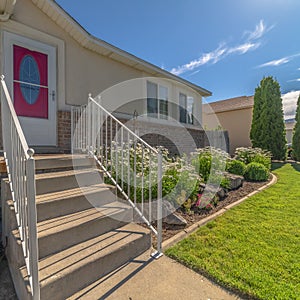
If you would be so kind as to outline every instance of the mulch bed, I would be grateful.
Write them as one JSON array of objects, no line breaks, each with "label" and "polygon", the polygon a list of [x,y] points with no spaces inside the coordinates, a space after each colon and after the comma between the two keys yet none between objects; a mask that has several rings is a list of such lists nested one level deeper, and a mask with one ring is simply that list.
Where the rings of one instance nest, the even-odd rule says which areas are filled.
[{"label": "mulch bed", "polygon": [[[227,197],[223,200],[218,202],[218,205],[209,211],[204,211],[199,214],[188,214],[184,212],[179,208],[176,213],[182,216],[186,220],[188,224],[186,226],[170,225],[163,223],[163,231],[162,233],[163,237],[163,241],[168,239],[190,226],[197,222],[227,206],[228,205],[237,201],[266,184],[267,182],[252,182],[244,181],[243,186],[236,190],[229,191]],[[154,244],[156,239],[153,239]],[[268,182],[272,180],[270,178]]]}]

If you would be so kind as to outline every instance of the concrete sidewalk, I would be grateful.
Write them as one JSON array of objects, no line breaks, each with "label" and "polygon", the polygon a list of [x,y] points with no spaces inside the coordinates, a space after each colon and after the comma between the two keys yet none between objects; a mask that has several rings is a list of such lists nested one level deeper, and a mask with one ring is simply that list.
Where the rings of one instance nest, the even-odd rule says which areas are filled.
[{"label": "concrete sidewalk", "polygon": [[69,299],[96,299],[141,300],[183,300],[187,299],[192,300],[199,300],[242,299],[214,284],[206,278],[165,256],[163,256],[157,260],[150,259],[149,252],[143,254],[130,263],[122,267],[98,281],[94,283]]},{"label": "concrete sidewalk", "polygon": [[[157,260],[150,259],[149,252],[141,255],[131,262],[92,284],[69,299],[95,300],[100,299],[133,300],[187,300],[219,300],[223,299],[225,300],[242,299],[237,296],[223,289],[204,277],[167,257],[163,256]],[[17,299],[10,276],[6,260],[2,260],[0,264],[0,299],[13,300]]]},{"label": "concrete sidewalk", "polygon": [[5,258],[1,259],[1,253],[0,256],[0,300],[17,300],[17,296],[16,296],[14,288],[10,274],[6,259]]}]

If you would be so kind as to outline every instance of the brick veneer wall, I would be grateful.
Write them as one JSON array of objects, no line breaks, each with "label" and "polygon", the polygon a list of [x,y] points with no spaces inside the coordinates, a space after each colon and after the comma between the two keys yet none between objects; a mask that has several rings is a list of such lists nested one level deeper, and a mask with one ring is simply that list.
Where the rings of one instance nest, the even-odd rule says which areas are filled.
[{"label": "brick veneer wall", "polygon": [[[209,145],[208,133],[201,129],[197,129],[171,126],[172,125],[162,125],[139,120],[137,121],[121,119],[120,121],[124,123],[141,137],[152,146],[156,146],[160,145],[168,148],[171,154],[188,153],[193,152],[196,146],[198,148],[202,148]],[[66,153],[71,151],[71,111],[57,111],[57,118],[58,148]],[[229,142],[228,133],[224,132],[226,144],[226,149],[229,149]],[[3,149],[2,136],[2,130],[0,133],[0,149]],[[216,137],[214,140],[218,141],[221,138]],[[108,126],[108,133],[110,133],[110,126]],[[113,136],[115,133],[115,128],[113,128]],[[0,129],[1,131],[1,121],[0,123]],[[219,133],[220,136],[223,133]],[[213,146],[219,146],[218,144]],[[216,133],[213,134],[215,137]]]},{"label": "brick veneer wall", "polygon": [[140,136],[153,145],[161,145],[169,149],[170,152],[174,154],[181,154],[185,153],[188,154],[192,152],[197,148],[203,148],[206,144],[205,135],[205,131],[201,129],[194,129],[176,126],[168,125],[164,125],[147,122],[139,121],[136,124],[137,131]]},{"label": "brick veneer wall", "polygon": [[[201,128],[195,128],[154,123],[144,120],[129,120],[121,119],[119,120],[127,125],[131,130],[135,132],[148,143],[153,146],[161,145],[167,148],[171,154],[180,154],[184,153],[188,154],[194,152],[195,148],[203,148],[207,146],[213,146],[217,148],[220,148],[228,152],[229,146],[229,139],[227,131],[206,131]],[[112,131],[113,137],[115,134],[114,127]],[[109,130],[110,126],[108,126]]]},{"label": "brick veneer wall", "polygon": [[57,114],[57,123],[58,143],[58,148],[63,151],[68,153],[71,149],[71,112],[69,111],[58,111]]}]

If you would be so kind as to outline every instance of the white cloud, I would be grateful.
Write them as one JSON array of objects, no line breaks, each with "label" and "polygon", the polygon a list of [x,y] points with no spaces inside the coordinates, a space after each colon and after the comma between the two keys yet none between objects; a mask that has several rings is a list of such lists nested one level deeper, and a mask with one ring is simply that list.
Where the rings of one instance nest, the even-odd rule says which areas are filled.
[{"label": "white cloud", "polygon": [[300,82],[300,78],[298,78],[296,79],[289,80],[286,82]]},{"label": "white cloud", "polygon": [[[261,38],[266,32],[274,27],[267,28],[262,19],[256,26],[254,31],[248,31],[243,34],[247,36],[247,40],[242,43],[232,47],[227,47],[225,43],[221,45],[216,49],[208,53],[204,53],[197,59],[191,60],[191,61],[183,65],[172,68],[170,72],[176,75],[180,75],[187,72],[192,71],[206,64],[210,63],[214,64],[223,59],[227,56],[236,54],[241,55],[245,54],[256,49],[261,45],[261,41],[256,41]],[[193,73],[196,74],[196,72]]]},{"label": "white cloud", "polygon": [[277,66],[288,63],[291,59],[291,57],[285,57],[275,60],[270,61],[265,63],[258,66],[258,68],[270,66]]},{"label": "white cloud", "polygon": [[271,30],[271,29],[275,27],[273,26],[268,27],[265,25],[263,20],[259,20],[261,21],[256,25],[255,30],[251,32],[252,31],[246,31],[244,34],[244,35],[248,35],[248,39],[249,41],[256,40],[260,38],[267,32]]},{"label": "white cloud", "polygon": [[[271,66],[279,66],[283,64],[285,64],[289,62],[295,58],[300,56],[300,53],[299,53],[292,55],[280,58],[280,59],[273,60],[262,64],[256,67],[259,68]],[[300,68],[297,69],[300,70]]]},{"label": "white cloud", "polygon": [[260,43],[253,43],[247,42],[249,43],[246,43],[239,45],[235,47],[229,48],[227,52],[228,52],[228,54],[238,53],[239,54],[244,54],[249,51],[252,50],[254,50],[260,46]]},{"label": "white cloud", "polygon": [[226,53],[227,49],[222,47],[223,46],[220,46],[216,49],[208,53],[204,53],[201,57],[188,63],[178,67],[172,69],[170,72],[176,75],[179,75],[188,71],[191,71],[198,67],[206,64],[210,62],[214,64],[218,62],[225,53]]},{"label": "white cloud", "polygon": [[300,92],[300,91],[292,91],[283,95],[282,94],[282,99],[284,114],[285,119],[291,119],[295,117],[296,110],[297,106],[297,100],[299,96]]}]

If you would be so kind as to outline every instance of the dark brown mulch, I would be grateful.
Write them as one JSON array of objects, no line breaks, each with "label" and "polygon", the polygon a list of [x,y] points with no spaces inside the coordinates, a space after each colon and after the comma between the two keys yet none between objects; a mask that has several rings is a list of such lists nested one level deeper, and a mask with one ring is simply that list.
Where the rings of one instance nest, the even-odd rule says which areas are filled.
[{"label": "dark brown mulch", "polygon": [[209,211],[201,212],[199,215],[198,213],[190,214],[186,213],[179,209],[175,212],[182,216],[186,220],[188,224],[186,226],[170,225],[163,223],[163,240],[166,240],[180,232],[186,228],[190,226],[204,218],[216,212],[230,204],[235,202],[239,200],[267,183],[268,182],[252,182],[244,181],[243,186],[236,190],[230,191],[225,199],[221,201],[219,201],[218,205]]}]

